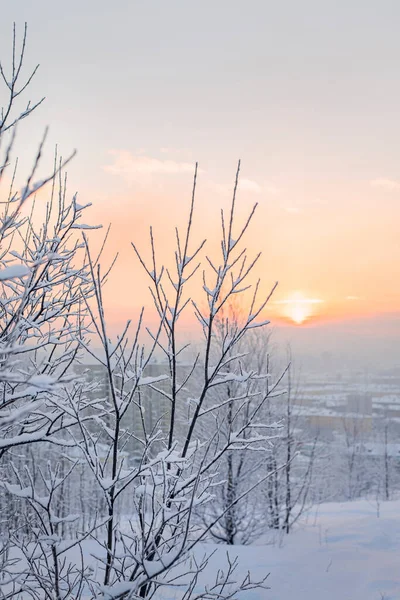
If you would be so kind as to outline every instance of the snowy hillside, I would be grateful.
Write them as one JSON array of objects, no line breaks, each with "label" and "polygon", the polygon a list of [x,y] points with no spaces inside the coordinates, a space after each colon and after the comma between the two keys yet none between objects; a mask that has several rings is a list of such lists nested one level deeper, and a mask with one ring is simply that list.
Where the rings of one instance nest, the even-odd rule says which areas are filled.
[{"label": "snowy hillside", "polygon": [[[400,501],[382,503],[379,507],[380,515],[378,519],[376,502],[363,501],[324,504],[310,513],[307,523],[302,524],[288,537],[283,539],[283,545],[269,545],[235,548],[235,554],[239,556],[240,573],[250,570],[255,578],[260,577],[267,570],[271,571],[268,581],[270,589],[253,591],[241,596],[243,600],[400,600],[400,527],[399,523]],[[217,551],[222,564],[226,549],[221,547]]]}]

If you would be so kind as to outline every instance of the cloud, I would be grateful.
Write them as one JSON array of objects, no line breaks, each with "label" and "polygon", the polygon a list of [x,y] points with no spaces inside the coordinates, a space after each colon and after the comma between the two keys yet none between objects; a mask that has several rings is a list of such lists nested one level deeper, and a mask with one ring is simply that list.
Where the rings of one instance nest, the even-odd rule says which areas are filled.
[{"label": "cloud", "polygon": [[259,194],[263,192],[262,188],[258,183],[254,181],[249,179],[241,178],[239,181],[239,188],[240,190],[254,193]]},{"label": "cloud", "polygon": [[398,181],[385,178],[378,178],[370,181],[370,185],[374,187],[378,187],[391,191],[396,190],[400,190],[400,182]]},{"label": "cloud", "polygon": [[184,174],[188,173],[193,175],[195,166],[191,163],[185,162],[181,162],[168,159],[160,159],[149,156],[138,154],[132,154],[131,152],[122,150],[113,150],[109,152],[114,158],[112,164],[103,166],[104,171],[122,177],[131,181],[136,181],[154,175],[171,175]]},{"label": "cloud", "polygon": [[268,183],[264,183],[262,187],[263,191],[271,195],[278,195],[281,191],[279,188],[272,184],[267,182]]},{"label": "cloud", "polygon": [[312,197],[310,198],[306,198],[299,200],[295,200],[296,204],[292,204],[281,207],[286,212],[290,214],[299,214],[305,211],[316,210],[327,203],[326,200],[319,197]]},{"label": "cloud", "polygon": [[[240,178],[238,185],[238,190],[242,192],[250,193],[259,195],[262,194],[266,194],[275,195],[279,193],[279,189],[272,184],[265,182],[260,184],[254,180],[249,179],[245,178]],[[225,194],[231,194],[233,188],[232,183],[226,184],[213,183],[212,186],[218,193]]]}]

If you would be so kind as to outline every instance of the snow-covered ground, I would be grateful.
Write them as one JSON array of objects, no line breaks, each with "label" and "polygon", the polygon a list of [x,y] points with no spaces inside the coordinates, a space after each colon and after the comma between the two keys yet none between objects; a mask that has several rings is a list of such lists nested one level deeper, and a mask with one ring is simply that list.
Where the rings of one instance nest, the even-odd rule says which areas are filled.
[{"label": "snow-covered ground", "polygon": [[[243,579],[249,570],[254,580],[261,580],[266,573],[270,573],[267,582],[269,589],[256,589],[234,597],[240,600],[400,600],[400,500],[377,504],[373,501],[362,500],[353,502],[323,504],[309,512],[308,516],[289,536],[285,536],[273,544],[264,542],[253,546],[235,546],[229,550],[231,558],[238,557],[239,563],[234,579]],[[226,570],[226,546],[214,546],[210,544],[200,544],[195,551],[199,559],[215,551],[206,569],[200,576],[195,589],[197,593],[204,591],[204,586],[213,582],[218,568]],[[170,587],[161,589],[155,597],[158,600],[180,600],[185,588]],[[88,540],[84,545],[84,552],[89,557],[98,554],[98,545]],[[31,597],[27,593],[23,598]]]},{"label": "snow-covered ground", "polygon": [[[310,513],[306,522],[298,526],[296,531],[284,539],[282,545],[264,545],[248,547],[235,547],[235,553],[239,556],[241,574],[249,569],[256,578],[269,571],[268,583],[270,590],[252,591],[240,597],[247,600],[400,600],[400,501],[380,503],[378,519],[376,503],[363,500],[353,502],[324,504]],[[226,548],[219,547],[218,554],[221,565]],[[218,559],[213,556],[213,568]]]}]

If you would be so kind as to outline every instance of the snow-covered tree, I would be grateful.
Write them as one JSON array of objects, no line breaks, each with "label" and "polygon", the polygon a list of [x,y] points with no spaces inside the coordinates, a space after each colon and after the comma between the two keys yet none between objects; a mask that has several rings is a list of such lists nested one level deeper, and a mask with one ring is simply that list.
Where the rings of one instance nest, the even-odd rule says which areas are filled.
[{"label": "snow-covered tree", "polygon": [[[238,344],[235,353],[236,359],[226,365],[226,382],[210,392],[208,400],[208,407],[219,406],[218,412],[205,414],[202,432],[203,439],[208,439],[211,431],[218,432],[214,440],[214,451],[217,452],[220,445],[233,438],[236,432],[246,422],[252,410],[254,414],[252,426],[244,433],[250,443],[248,447],[234,447],[224,455],[218,470],[218,481],[213,489],[214,500],[197,511],[201,521],[205,527],[212,523],[220,512],[226,512],[210,530],[210,535],[215,541],[229,545],[251,543],[265,531],[266,524],[264,500],[261,486],[254,485],[265,477],[265,463],[270,460],[273,449],[272,439],[266,442],[262,437],[258,442],[253,439],[255,431],[267,433],[272,427],[276,444],[283,428],[283,423],[274,421],[274,416],[267,408],[273,400],[277,402],[285,394],[281,386],[283,373],[273,381],[267,381],[270,375],[267,371],[267,363],[264,359],[270,351],[270,333],[267,328],[248,330]],[[217,349],[223,348],[227,337],[234,331],[241,327],[243,311],[234,303],[223,310],[218,322],[215,343]],[[269,470],[272,480],[284,464],[276,465]],[[251,494],[246,494],[238,501],[246,489],[255,486]]]},{"label": "snow-covered tree", "polygon": [[0,179],[2,198],[0,221],[0,481],[1,505],[7,509],[1,517],[11,517],[12,528],[6,520],[1,522],[3,567],[3,584],[10,596],[17,596],[27,589],[34,594],[36,589],[58,598],[82,579],[82,571],[65,559],[66,546],[58,545],[59,534],[72,519],[63,499],[68,479],[78,464],[68,458],[68,451],[75,445],[70,433],[78,423],[89,418],[86,412],[88,404],[81,385],[71,380],[71,369],[78,356],[81,342],[88,330],[87,314],[82,298],[91,298],[93,286],[88,275],[83,244],[78,235],[79,229],[88,227],[80,222],[86,207],[78,204],[77,197],[67,200],[65,178],[62,174],[67,162],[55,156],[54,167],[47,177],[37,180],[45,137],[40,144],[30,172],[21,187],[14,153],[20,134],[19,124],[42,102],[28,103],[21,111],[18,104],[37,70],[22,78],[27,36],[26,25],[19,52],[16,30],[14,25],[10,69],[1,66],[0,71],[6,93],[0,120]]},{"label": "snow-covered tree", "polygon": [[[312,504],[315,500],[314,495],[315,467],[321,450],[318,441],[318,434],[307,430],[301,420],[302,396],[300,382],[295,380],[295,370],[290,350],[286,360],[286,367],[281,375],[284,385],[284,393],[277,403],[272,396],[267,405],[267,414],[271,420],[272,416],[281,424],[279,436],[273,445],[265,463],[267,471],[272,471],[273,476],[267,479],[264,488],[264,502],[268,528],[289,533],[292,527]],[[265,357],[267,373],[272,373],[276,370],[269,352]],[[271,378],[267,379],[267,386],[269,389]]]},{"label": "snow-covered tree", "polygon": [[[199,506],[211,504],[219,487],[226,456],[234,452],[241,454],[268,444],[273,436],[268,425],[260,422],[259,415],[265,402],[265,394],[249,393],[249,384],[260,379],[256,370],[243,374],[239,344],[249,330],[263,327],[268,323],[258,319],[270,296],[257,302],[259,283],[255,285],[243,323],[228,327],[221,338],[220,315],[228,301],[246,285],[257,259],[249,262],[239,246],[255,208],[242,227],[237,230],[234,217],[239,170],[237,174],[228,221],[222,212],[221,256],[218,262],[207,256],[208,272],[204,269],[201,290],[206,300],[202,309],[199,299],[186,295],[187,284],[199,269],[204,241],[193,247],[191,233],[195,206],[196,170],[187,227],[183,235],[176,231],[175,269],[158,263],[155,236],[150,229],[150,265],[134,245],[134,249],[151,282],[151,294],[159,319],[157,330],[146,329],[152,343],[146,348],[140,344],[143,313],[129,341],[130,322],[113,342],[108,332],[102,293],[104,279],[99,261],[92,259],[88,238],[84,236],[92,281],[95,291],[96,309],[87,304],[102,350],[94,356],[107,375],[110,394],[97,404],[102,415],[95,418],[100,431],[94,437],[90,424],[82,426],[76,438],[107,505],[107,517],[104,565],[103,593],[112,594],[115,589],[122,590],[121,596],[129,593],[148,598],[159,587],[176,580],[176,564],[190,560],[195,545],[230,514],[236,505],[271,474],[247,480],[246,485],[215,512],[205,529],[197,526],[195,515]],[[202,348],[188,366],[187,348],[179,343],[179,324],[182,313],[192,307],[199,322],[204,340]],[[146,388],[157,394],[167,408],[160,421],[149,430],[145,417],[148,398]],[[156,348],[165,355],[165,373],[154,376],[145,376]],[[122,454],[133,436],[142,446],[140,460],[133,461]],[[134,408],[139,412],[142,430],[140,436],[130,428],[128,414]],[[229,384],[235,384],[235,398],[226,399],[216,394],[216,390],[229,388]],[[232,431],[226,436],[226,408],[234,402],[230,423]],[[202,423],[214,419],[215,426],[204,439]],[[99,446],[107,448],[104,459],[100,460]],[[244,586],[253,585],[250,580]]]},{"label": "snow-covered tree", "polygon": [[[0,219],[0,309],[0,489],[2,506],[10,506],[21,515],[6,528],[3,520],[0,554],[3,597],[10,598],[98,598],[151,598],[161,587],[181,585],[183,599],[232,598],[237,592],[264,585],[264,580],[236,579],[236,561],[229,558],[225,572],[218,571],[202,592],[198,590],[198,579],[210,558],[199,559],[194,552],[197,544],[245,497],[272,475],[268,472],[241,488],[240,492],[217,511],[205,529],[197,526],[194,508],[211,502],[220,479],[219,470],[230,452],[244,453],[269,444],[275,429],[257,419],[266,395],[249,393],[249,384],[259,378],[255,370],[244,375],[238,346],[248,332],[268,325],[261,315],[271,295],[259,300],[259,282],[252,285],[251,277],[259,256],[249,260],[241,244],[257,206],[240,226],[235,217],[239,164],[229,214],[221,213],[221,256],[203,258],[204,242],[192,243],[192,226],[195,216],[196,168],[187,225],[183,234],[177,230],[174,267],[158,263],[155,237],[150,229],[150,263],[134,245],[138,259],[149,277],[153,302],[160,321],[155,329],[145,328],[143,310],[131,335],[130,321],[114,340],[109,330],[102,294],[111,269],[102,265],[102,247],[97,255],[91,248],[89,226],[82,219],[87,206],[79,204],[76,196],[68,200],[64,169],[66,162],[57,157],[49,177],[36,181],[44,140],[40,144],[33,167],[20,191],[16,191],[20,177],[12,162],[16,141],[16,127],[40,102],[18,111],[17,104],[37,69],[21,83],[26,42],[26,27],[18,54],[15,28],[12,47],[11,74],[0,68],[8,98],[0,116],[0,141],[3,152],[0,170],[4,209]],[[181,314],[191,308],[198,319],[204,345],[189,367],[181,368],[187,349],[178,342]],[[250,292],[244,322],[225,331],[222,345],[217,341],[220,313],[233,296]],[[210,402],[216,391],[234,382],[238,402],[231,420],[232,434],[223,436],[227,401]],[[81,364],[89,358],[97,363],[106,386],[88,381]],[[165,355],[165,374],[149,375],[151,360],[156,348]],[[155,402],[154,393],[165,410],[156,422],[145,419],[149,401]],[[211,415],[217,425],[207,438],[201,437],[202,422]],[[203,269],[202,280],[190,297],[187,284]],[[191,381],[197,368],[203,373],[194,398]],[[132,412],[139,416],[140,424],[132,427]],[[142,450],[131,452],[131,441]]]}]

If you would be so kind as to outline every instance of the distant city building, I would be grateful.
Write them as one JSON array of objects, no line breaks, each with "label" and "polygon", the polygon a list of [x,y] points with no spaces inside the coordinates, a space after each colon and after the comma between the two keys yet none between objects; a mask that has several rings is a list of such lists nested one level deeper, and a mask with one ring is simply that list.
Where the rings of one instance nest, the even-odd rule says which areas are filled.
[{"label": "distant city building", "polygon": [[352,413],[363,415],[372,415],[372,399],[370,395],[364,394],[352,393],[347,395],[347,412]]}]

